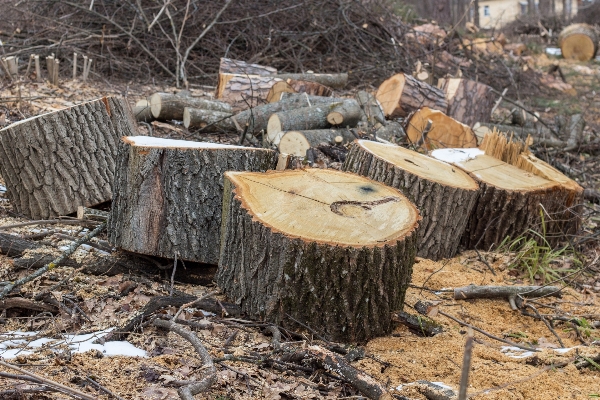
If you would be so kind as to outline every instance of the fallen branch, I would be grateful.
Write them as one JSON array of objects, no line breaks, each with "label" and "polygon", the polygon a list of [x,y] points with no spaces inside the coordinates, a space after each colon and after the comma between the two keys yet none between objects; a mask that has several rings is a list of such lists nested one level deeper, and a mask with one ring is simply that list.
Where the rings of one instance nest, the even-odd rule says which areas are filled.
[{"label": "fallen branch", "polygon": [[490,299],[495,298],[507,298],[513,310],[517,309],[515,302],[516,296],[527,297],[544,297],[548,296],[561,297],[561,293],[562,289],[554,286],[488,286],[469,285],[469,286],[454,288],[454,299],[459,300],[467,299],[484,298]]},{"label": "fallen branch", "polygon": [[28,226],[35,225],[48,225],[53,224],[76,225],[87,225],[85,226],[91,225],[96,226],[97,224],[90,221],[82,220],[58,219],[52,220],[41,220],[31,221],[20,223],[8,225],[0,226],[0,230],[5,230],[13,228]]}]

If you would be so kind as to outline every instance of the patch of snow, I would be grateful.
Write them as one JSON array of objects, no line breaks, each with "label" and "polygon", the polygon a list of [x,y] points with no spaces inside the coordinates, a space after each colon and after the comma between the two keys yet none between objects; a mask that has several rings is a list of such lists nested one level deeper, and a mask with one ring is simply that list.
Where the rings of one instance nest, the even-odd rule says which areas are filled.
[{"label": "patch of snow", "polygon": [[577,348],[578,348],[577,345],[576,347],[568,348],[558,348],[554,349],[554,351],[560,354],[564,354],[568,352]]},{"label": "patch of snow", "polygon": [[553,47],[550,47],[546,48],[546,54],[554,56],[562,56],[562,52],[560,48]]},{"label": "patch of snow", "polygon": [[0,193],[4,193],[8,190],[7,189],[4,185],[0,185]]},{"label": "patch of snow", "polygon": [[123,138],[126,143],[130,143],[135,146],[144,147],[178,148],[188,148],[221,149],[226,148],[249,149],[253,150],[254,148],[232,145],[203,142],[198,142],[163,138],[144,136],[128,136]]},{"label": "patch of snow", "polygon": [[431,154],[431,156],[439,160],[449,163],[457,163],[464,162],[477,157],[477,156],[485,154],[485,152],[477,148],[451,148],[447,149],[440,149],[434,150]]},{"label": "patch of snow", "polygon": [[535,353],[534,352],[522,349],[517,347],[511,346],[502,346],[501,348],[501,352],[512,358],[518,359],[522,358],[526,358],[531,356]]}]

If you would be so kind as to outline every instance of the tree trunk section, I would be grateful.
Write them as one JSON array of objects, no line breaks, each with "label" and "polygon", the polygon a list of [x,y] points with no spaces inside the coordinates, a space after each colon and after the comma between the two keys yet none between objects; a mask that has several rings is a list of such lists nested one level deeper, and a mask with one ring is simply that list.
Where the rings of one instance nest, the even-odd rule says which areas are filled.
[{"label": "tree trunk section", "polygon": [[46,219],[76,212],[79,206],[89,207],[110,200],[112,196],[112,189],[119,135],[136,135],[136,127],[129,107],[123,99],[111,97],[104,98],[18,122],[0,130],[0,172],[5,181],[8,196],[17,211],[32,219]]},{"label": "tree trunk section", "polygon": [[286,81],[289,79],[297,81],[302,81],[315,82],[333,89],[341,89],[345,87],[348,81],[348,73],[330,74],[315,74],[311,73],[301,74],[293,74],[277,74],[276,77]]},{"label": "tree trunk section", "polygon": [[184,108],[189,107],[224,112],[232,113],[232,108],[229,104],[222,102],[171,94],[165,93],[156,93],[150,97],[150,104],[152,115],[158,120],[165,121],[176,120],[181,121],[183,118]]},{"label": "tree trunk section", "polygon": [[231,118],[231,113],[185,107],[183,115],[183,123],[186,128],[204,128],[203,132],[216,132],[221,131],[230,132],[236,130],[236,126]]},{"label": "tree trunk section", "polygon": [[284,132],[279,142],[278,147],[280,153],[289,154],[300,157],[305,157],[308,149],[322,145],[320,144],[335,145],[341,145],[349,143],[360,137],[350,129],[322,129],[316,130],[294,131]]},{"label": "tree trunk section", "polygon": [[219,73],[246,75],[257,75],[261,76],[272,75],[277,74],[277,69],[267,66],[257,64],[253,64],[243,61],[226,58],[220,58],[220,64]]},{"label": "tree trunk section", "polygon": [[138,101],[132,111],[135,119],[140,122],[150,122],[154,120],[154,116],[152,114],[149,100],[144,99],[139,101]]},{"label": "tree trunk section", "polygon": [[247,315],[288,327],[299,328],[292,318],[315,329],[331,340],[346,342],[363,342],[377,336],[388,334],[392,330],[391,311],[402,308],[406,289],[410,281],[416,248],[416,230],[419,218],[416,208],[397,190],[355,175],[332,170],[307,169],[275,172],[265,174],[226,172],[221,253],[216,280],[227,296],[238,304]]},{"label": "tree trunk section", "polygon": [[[480,195],[470,216],[461,244],[468,249],[477,249],[488,250],[497,248],[506,238],[516,238],[523,235],[536,238],[531,231],[542,232],[540,212],[542,208],[551,216],[564,211],[563,206],[566,200],[564,191],[560,190],[559,184],[535,175],[503,162],[493,157],[485,155],[478,149],[440,149],[432,152],[433,157],[449,162],[470,174],[480,184]],[[545,238],[551,243],[556,242],[557,237],[553,235],[554,232],[547,231],[549,235]]]},{"label": "tree trunk section", "polygon": [[597,31],[592,26],[585,24],[573,24],[563,29],[559,35],[558,42],[559,46],[561,49],[563,57],[567,59],[572,59],[580,61],[588,61],[595,57],[597,50],[597,46],[599,39]]},{"label": "tree trunk section", "polygon": [[280,101],[283,93],[297,93],[297,91],[293,88],[285,81],[279,81],[274,84],[269,91],[266,98],[267,103],[272,103]]},{"label": "tree trunk section", "polygon": [[332,107],[326,118],[329,123],[334,126],[349,127],[355,127],[362,118],[363,116],[363,112],[357,100],[352,99],[347,99],[341,104]]},{"label": "tree trunk section", "polygon": [[471,127],[478,122],[482,123],[490,121],[491,115],[491,111],[494,106],[496,99],[491,87],[475,81],[461,78],[441,78],[438,82],[438,86],[445,92],[448,103],[448,110],[447,115],[464,124]]},{"label": "tree trunk section", "polygon": [[375,139],[379,138],[391,143],[397,143],[406,137],[406,133],[401,124],[394,121],[390,121],[385,125],[376,130],[375,135]]},{"label": "tree trunk section", "polygon": [[296,80],[292,79],[287,79],[287,81],[278,82],[272,86],[271,90],[267,96],[267,100],[269,103],[279,101],[282,93],[304,93],[315,96],[331,97],[334,93],[332,88],[328,87],[317,82]]},{"label": "tree trunk section", "polygon": [[435,159],[401,147],[363,140],[359,140],[353,144],[342,167],[344,171],[353,172],[398,189],[416,205],[422,216],[418,231],[418,256],[435,260],[454,257],[479,193],[479,186],[467,173]]},{"label": "tree trunk section", "polygon": [[223,172],[228,171],[265,171],[275,167],[276,157],[273,151],[262,149],[145,137],[126,137],[119,149],[119,165],[115,179],[115,190],[109,225],[109,240],[114,246],[128,251],[162,257],[195,261],[210,264],[217,264],[219,255],[219,235],[221,219],[221,207],[223,188]]},{"label": "tree trunk section", "polygon": [[275,75],[268,75],[264,76],[254,75],[244,75],[220,73],[216,93],[217,98],[229,104],[234,112],[248,109],[267,103],[267,96],[273,85],[277,82],[283,81]]},{"label": "tree trunk section", "polygon": [[466,125],[459,122],[441,112],[424,107],[410,116],[406,119],[405,127],[406,133],[411,143],[417,147],[425,148],[429,150],[439,148],[468,148],[477,146],[477,138],[471,128]]},{"label": "tree trunk section", "polygon": [[428,107],[435,110],[446,112],[448,107],[448,103],[442,90],[423,82],[419,81],[410,75],[406,74],[400,73],[383,82],[378,89],[376,96],[382,107],[386,115],[391,118],[404,117],[417,110],[423,107]]},{"label": "tree trunk section", "polygon": [[386,125],[385,115],[381,105],[373,95],[365,91],[358,91],[355,97],[361,108],[363,112],[363,118],[365,122],[372,126],[378,124]]}]

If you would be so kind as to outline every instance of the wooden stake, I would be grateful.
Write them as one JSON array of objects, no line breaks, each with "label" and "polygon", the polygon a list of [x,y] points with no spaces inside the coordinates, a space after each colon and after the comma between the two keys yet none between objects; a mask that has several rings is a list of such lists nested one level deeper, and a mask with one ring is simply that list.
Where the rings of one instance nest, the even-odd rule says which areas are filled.
[{"label": "wooden stake", "polygon": [[5,60],[8,71],[11,76],[17,76],[18,74],[18,58],[17,58],[13,56],[9,57],[6,57]]},{"label": "wooden stake", "polygon": [[82,74],[83,81],[86,81],[86,70],[88,62],[88,57],[84,55],[83,57],[83,61]]},{"label": "wooden stake", "polygon": [[36,76],[36,80],[39,82],[41,79],[41,71],[39,59],[39,55],[35,55],[34,57],[35,63]]},{"label": "wooden stake", "polygon": [[73,53],[73,80],[75,80],[77,76],[77,53]]},{"label": "wooden stake", "polygon": [[53,81],[53,76],[54,76],[53,72],[54,68],[54,57],[52,56],[48,56],[46,57],[47,65],[48,77],[48,81],[51,85]]},{"label": "wooden stake", "polygon": [[0,59],[0,63],[5,71],[5,72],[11,81],[13,80],[12,76],[11,75],[6,62],[6,57],[5,59],[4,57]]},{"label": "wooden stake", "polygon": [[28,64],[25,75],[26,77],[29,76],[30,70],[31,70],[32,62],[34,58],[34,54],[30,55],[28,62]]},{"label": "wooden stake", "polygon": [[58,59],[55,59],[54,61],[53,74],[53,84],[56,86],[58,86],[59,82],[59,63],[60,63]]}]

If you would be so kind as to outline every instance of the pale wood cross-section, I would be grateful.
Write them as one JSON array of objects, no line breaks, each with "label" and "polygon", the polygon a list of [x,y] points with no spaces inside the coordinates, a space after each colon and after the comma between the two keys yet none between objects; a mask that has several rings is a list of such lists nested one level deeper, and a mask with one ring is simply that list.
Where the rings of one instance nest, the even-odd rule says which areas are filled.
[{"label": "pale wood cross-section", "polygon": [[376,93],[376,97],[384,111],[386,116],[393,118],[400,117],[405,117],[411,113],[423,107],[428,107],[435,110],[446,112],[448,107],[448,103],[442,90],[423,82],[419,81],[410,75],[401,73],[391,77],[380,85]]},{"label": "pale wood cross-section", "polygon": [[477,137],[470,127],[459,122],[439,111],[425,107],[417,111],[407,118],[405,129],[408,138],[413,145],[427,149],[446,148],[465,148],[477,146]]},{"label": "pale wood cross-section", "polygon": [[264,173],[248,173],[226,172],[225,177],[221,255],[216,280],[227,296],[238,303],[247,314],[290,327],[297,326],[287,315],[306,325],[317,327],[327,338],[347,342],[361,342],[390,332],[392,328],[390,311],[401,308],[410,276],[416,250],[416,229],[420,218],[416,207],[397,190],[357,175],[326,169],[306,169]]},{"label": "pale wood cross-section", "polygon": [[598,33],[593,26],[585,24],[573,24],[563,29],[559,35],[558,42],[563,57],[567,59],[572,59],[580,61],[588,61],[596,56],[599,37]]}]

